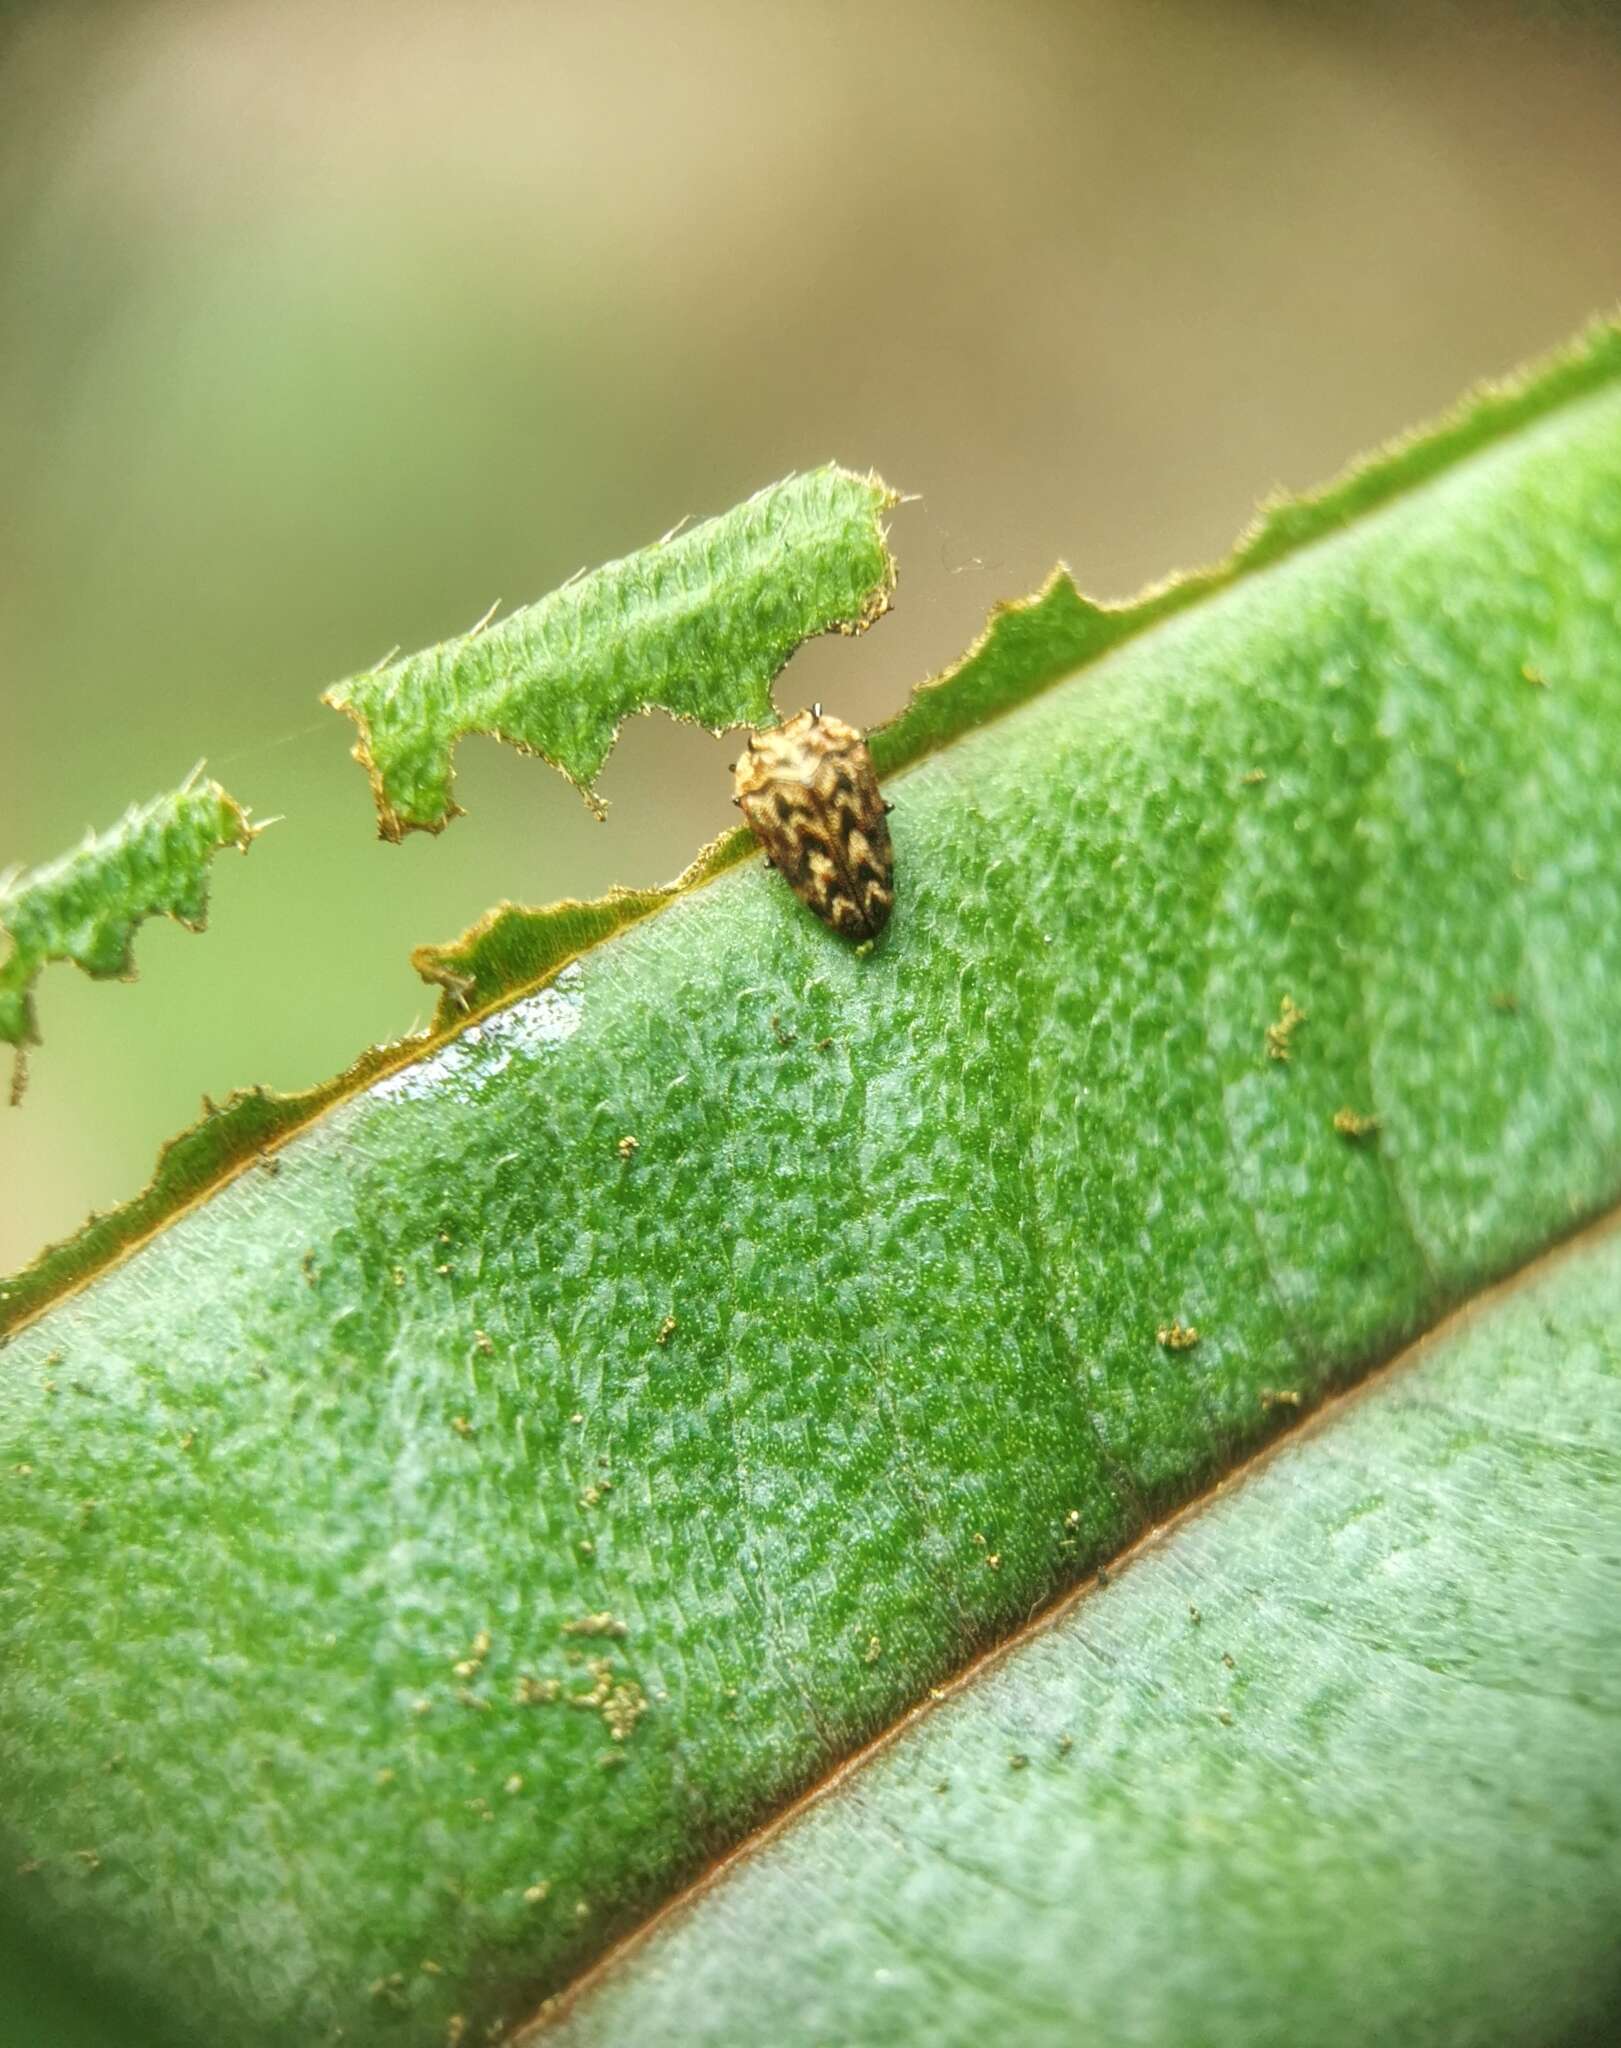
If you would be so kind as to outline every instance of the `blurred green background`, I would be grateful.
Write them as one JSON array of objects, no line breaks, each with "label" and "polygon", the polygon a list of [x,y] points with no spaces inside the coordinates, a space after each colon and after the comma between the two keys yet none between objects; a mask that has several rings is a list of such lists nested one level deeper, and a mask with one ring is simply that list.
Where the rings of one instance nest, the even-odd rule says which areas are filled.
[{"label": "blurred green background", "polygon": [[445,636],[788,471],[834,457],[924,496],[895,515],[899,608],[872,636],[806,649],[778,693],[872,722],[967,644],[993,600],[1029,589],[1060,555],[1102,596],[1218,554],[1267,490],[1303,486],[1612,304],[1621,275],[1621,41],[1610,9],[927,0],[608,0],[224,4],[0,7],[0,865],[41,861],[183,775],[198,756],[256,813],[286,815],[247,860],[220,860],[209,936],[148,928],[136,985],[95,985],[59,966],[39,991],[44,1040],[22,1108],[0,1112],[0,1271],[143,1183],[160,1140],[237,1084],[307,1085],[430,1011],[406,959],[413,942],[447,938],[503,895],[533,901],[666,877],[727,823],[731,745],[653,717],[630,730],[605,774],[606,826],[546,768],[475,740],[458,757],[463,818],[441,839],[381,845],[347,723],[315,703],[321,686],[385,652]]}]

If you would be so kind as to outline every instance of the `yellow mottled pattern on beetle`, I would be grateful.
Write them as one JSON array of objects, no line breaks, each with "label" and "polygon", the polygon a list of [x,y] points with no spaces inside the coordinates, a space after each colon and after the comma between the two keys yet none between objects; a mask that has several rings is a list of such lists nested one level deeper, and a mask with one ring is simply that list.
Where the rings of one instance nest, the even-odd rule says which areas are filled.
[{"label": "yellow mottled pattern on beetle", "polygon": [[885,926],[893,905],[893,854],[884,802],[868,747],[860,732],[817,708],[801,712],[778,728],[755,734],[734,768],[737,803],[753,833],[795,894],[836,933],[857,941],[874,938]]}]

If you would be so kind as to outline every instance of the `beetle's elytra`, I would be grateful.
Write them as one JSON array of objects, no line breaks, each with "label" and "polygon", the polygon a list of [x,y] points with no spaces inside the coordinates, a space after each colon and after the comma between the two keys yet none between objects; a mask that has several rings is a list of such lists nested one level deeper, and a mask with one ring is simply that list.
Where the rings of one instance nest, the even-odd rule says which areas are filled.
[{"label": "beetle's elytra", "polygon": [[768,857],[800,899],[837,934],[858,941],[871,940],[885,927],[893,905],[893,853],[886,812],[869,749],[861,733],[816,706],[776,728],[754,734],[734,770],[737,805]]}]

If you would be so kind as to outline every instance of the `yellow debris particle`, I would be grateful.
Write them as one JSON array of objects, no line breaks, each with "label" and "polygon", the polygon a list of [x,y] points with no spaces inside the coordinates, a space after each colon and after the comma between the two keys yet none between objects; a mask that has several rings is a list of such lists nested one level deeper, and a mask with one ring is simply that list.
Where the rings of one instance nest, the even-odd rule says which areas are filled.
[{"label": "yellow debris particle", "polygon": [[478,1661],[473,1659],[465,1659],[456,1663],[452,1668],[455,1676],[464,1680],[471,1678],[477,1673],[480,1667]]},{"label": "yellow debris particle", "polygon": [[1079,1509],[1071,1509],[1064,1518],[1064,1527],[1069,1530],[1073,1530],[1079,1527],[1082,1517]]},{"label": "yellow debris particle", "polygon": [[608,1657],[590,1659],[586,1667],[594,1682],[590,1692],[564,1694],[567,1704],[574,1709],[597,1711],[614,1743],[626,1743],[648,1706],[645,1694],[636,1680],[618,1680]]},{"label": "yellow debris particle", "polygon": [[1345,1105],[1336,1111],[1332,1120],[1334,1130],[1351,1141],[1359,1141],[1376,1133],[1380,1126],[1380,1117],[1371,1113],[1360,1113]]},{"label": "yellow debris particle", "polygon": [[481,1660],[487,1656],[492,1644],[492,1638],[488,1631],[481,1629],[475,1636],[472,1646],[472,1655]]},{"label": "yellow debris particle", "polygon": [[883,1647],[880,1637],[876,1634],[870,1634],[862,1651],[862,1661],[869,1666],[880,1660],[883,1654]]},{"label": "yellow debris particle", "polygon": [[526,1904],[534,1906],[544,1902],[549,1893],[549,1881],[540,1881],[529,1886],[524,1890],[523,1897]]},{"label": "yellow debris particle", "polygon": [[456,1434],[464,1439],[468,1438],[474,1433],[475,1425],[466,1415],[458,1414],[452,1418],[451,1425]]},{"label": "yellow debris particle", "polygon": [[1022,1770],[1028,1767],[1029,1759],[1027,1754],[1022,1752],[1014,1752],[1009,1754],[1008,1761],[1009,1768],[1013,1770]]},{"label": "yellow debris particle", "polygon": [[414,1702],[412,1712],[418,1716],[426,1715],[431,1710],[432,1702],[426,1698],[419,1698]]},{"label": "yellow debris particle", "polygon": [[524,1780],[520,1774],[514,1772],[505,1780],[504,1791],[509,1796],[515,1796],[523,1790]]},{"label": "yellow debris particle", "polygon": [[987,1568],[993,1571],[999,1571],[1002,1564],[1002,1555],[996,1551],[986,1554],[985,1563]]},{"label": "yellow debris particle", "polygon": [[600,1504],[603,1490],[599,1485],[588,1485],[579,1497],[579,1506],[584,1509],[592,1509]]},{"label": "yellow debris particle", "polygon": [[491,1703],[487,1698],[474,1692],[465,1686],[458,1689],[457,1696],[459,1703],[471,1709],[489,1712]]},{"label": "yellow debris particle", "polygon": [[1547,679],[1543,672],[1534,664],[1528,662],[1522,665],[1520,672],[1523,680],[1534,687],[1545,689],[1549,687]]},{"label": "yellow debris particle", "polygon": [[624,1764],[625,1758],[623,1751],[606,1751],[598,1754],[596,1759],[597,1767],[604,1770],[616,1768]]},{"label": "yellow debris particle", "polygon": [[380,1787],[385,1787],[395,1781],[396,1773],[393,1767],[383,1767],[376,1772],[374,1782]]},{"label": "yellow debris particle", "polygon": [[1196,1346],[1200,1340],[1200,1333],[1196,1326],[1185,1325],[1179,1320],[1173,1320],[1170,1324],[1160,1326],[1156,1333],[1156,1341],[1162,1348],[1178,1352],[1188,1350]]},{"label": "yellow debris particle", "polygon": [[576,1920],[582,1922],[589,1918],[591,1909],[588,1902],[582,1898],[576,1905],[573,1913]]},{"label": "yellow debris particle", "polygon": [[1266,1027],[1265,1044],[1268,1057],[1279,1062],[1288,1062],[1292,1054],[1292,1039],[1295,1032],[1307,1020],[1307,1013],[1296,1005],[1291,995],[1285,994],[1282,999],[1278,1020]]},{"label": "yellow debris particle", "polygon": [[620,1638],[627,1636],[626,1624],[607,1611],[600,1611],[563,1623],[563,1634],[571,1636],[609,1637]]},{"label": "yellow debris particle", "polygon": [[674,1315],[666,1315],[661,1324],[656,1336],[656,1342],[661,1346],[665,1346],[678,1327],[677,1320]]},{"label": "yellow debris particle", "polygon": [[403,1973],[396,1971],[373,1981],[368,1990],[373,2000],[398,2005],[402,2003],[404,1979]]},{"label": "yellow debris particle", "polygon": [[438,1976],[443,1974],[441,1965],[435,1960],[431,1958],[424,1958],[420,1964],[420,1968],[423,1973],[432,1976]]},{"label": "yellow debris particle", "polygon": [[537,1679],[523,1675],[519,1680],[515,1700],[517,1704],[524,1705],[548,1704],[556,1702],[560,1698],[562,1689],[561,1681],[555,1678]]},{"label": "yellow debris particle", "polygon": [[588,1558],[594,1556],[595,1545],[591,1538],[582,1538],[576,1547],[581,1555]]},{"label": "yellow debris particle", "polygon": [[32,1464],[27,1462],[19,1462],[12,1469],[16,1476],[26,1478],[33,1476],[34,1468]]},{"label": "yellow debris particle", "polygon": [[464,2039],[466,2030],[466,2020],[461,2014],[452,2014],[446,2023],[445,2048],[459,2048]]},{"label": "yellow debris particle", "polygon": [[1276,1407],[1286,1407],[1297,1410],[1302,1404],[1303,1396],[1299,1390],[1285,1389],[1261,1388],[1259,1397],[1263,1411]]},{"label": "yellow debris particle", "polygon": [[447,1263],[437,1263],[434,1269],[435,1273],[440,1276],[447,1276],[451,1271],[451,1266]]},{"label": "yellow debris particle", "polygon": [[398,1288],[403,1288],[406,1283],[406,1274],[403,1267],[395,1266],[392,1270],[393,1284]]},{"label": "yellow debris particle", "polygon": [[1241,775],[1240,782],[1246,786],[1255,786],[1266,782],[1267,774],[1264,769],[1254,768]]},{"label": "yellow debris particle", "polygon": [[483,1329],[476,1329],[474,1333],[474,1343],[478,1351],[486,1355],[492,1354],[494,1350],[493,1341]]},{"label": "yellow debris particle", "polygon": [[616,1148],[618,1156],[623,1162],[629,1162],[639,1149],[639,1139],[633,1135],[627,1134],[619,1139]]}]

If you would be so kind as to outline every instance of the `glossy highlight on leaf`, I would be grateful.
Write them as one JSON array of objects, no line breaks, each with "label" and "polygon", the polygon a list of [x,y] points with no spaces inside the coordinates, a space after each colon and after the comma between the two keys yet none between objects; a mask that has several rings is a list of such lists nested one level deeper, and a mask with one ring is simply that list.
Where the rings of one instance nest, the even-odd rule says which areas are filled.
[{"label": "glossy highlight on leaf", "polygon": [[383,838],[398,841],[408,829],[440,831],[458,812],[451,795],[455,744],[471,733],[487,734],[550,761],[601,811],[591,787],[626,716],[657,707],[717,731],[774,720],[770,684],[797,647],[813,634],[864,629],[887,609],[895,575],[881,519],[897,498],[879,479],[828,466],[768,487],[735,509],[591,572],[506,618],[334,685],[323,700],[353,717],[361,733],[354,751],[371,776]]},{"label": "glossy highlight on leaf", "polygon": [[19,1101],[25,1084],[27,1048],[40,1042],[34,1000],[35,983],[49,961],[73,961],[95,979],[134,977],[133,934],[144,919],[164,913],[193,931],[205,927],[208,902],[208,865],[215,853],[232,845],[245,852],[263,826],[253,827],[245,810],[215,782],[200,780],[200,768],[178,789],[131,808],[109,832],[88,834],[77,850],[48,865],[0,882],[0,1041],[16,1048],[12,1100]]}]

